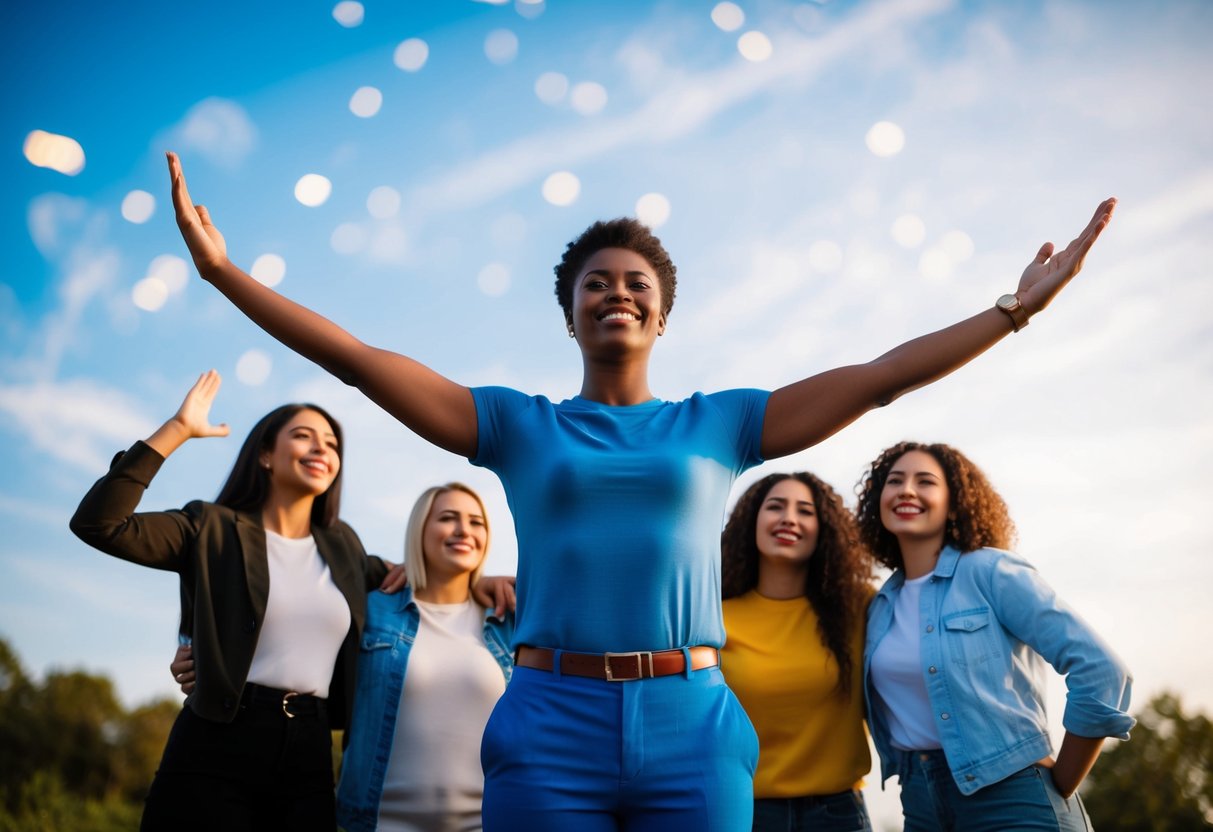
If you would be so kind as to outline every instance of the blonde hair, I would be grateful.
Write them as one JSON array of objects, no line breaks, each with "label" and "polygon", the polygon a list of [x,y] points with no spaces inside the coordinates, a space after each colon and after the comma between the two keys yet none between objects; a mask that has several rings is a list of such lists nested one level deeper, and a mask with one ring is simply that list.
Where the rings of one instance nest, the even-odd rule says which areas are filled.
[{"label": "blonde hair", "polygon": [[437,497],[449,492],[462,492],[472,497],[478,504],[485,523],[485,545],[480,562],[469,576],[469,586],[473,586],[481,576],[489,548],[490,530],[488,515],[481,497],[470,486],[457,482],[450,482],[444,485],[430,487],[420,495],[413,507],[406,528],[405,537],[404,562],[408,584],[415,591],[426,588],[427,580],[424,552],[424,529]]}]

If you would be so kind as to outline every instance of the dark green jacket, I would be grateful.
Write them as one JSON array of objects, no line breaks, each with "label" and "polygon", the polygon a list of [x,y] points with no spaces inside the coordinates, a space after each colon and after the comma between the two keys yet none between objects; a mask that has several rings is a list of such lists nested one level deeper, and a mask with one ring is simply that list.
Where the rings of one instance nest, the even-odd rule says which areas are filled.
[{"label": "dark green jacket", "polygon": [[[197,500],[179,510],[135,513],[136,507],[165,458],[141,440],[113,460],[110,470],[87,492],[70,523],[71,530],[86,543],[110,555],[142,565],[179,573],[181,592],[181,631],[192,637],[197,685],[185,702],[199,716],[218,722],[229,722],[235,717],[263,622],[269,589],[266,537],[259,513],[244,512]],[[365,619],[366,593],[380,584],[388,569],[378,557],[368,556],[353,529],[340,520],[329,528],[312,528],[314,540],[351,612],[351,627],[340,649],[328,695],[330,720],[336,729],[347,724],[355,687],[358,644]]]}]

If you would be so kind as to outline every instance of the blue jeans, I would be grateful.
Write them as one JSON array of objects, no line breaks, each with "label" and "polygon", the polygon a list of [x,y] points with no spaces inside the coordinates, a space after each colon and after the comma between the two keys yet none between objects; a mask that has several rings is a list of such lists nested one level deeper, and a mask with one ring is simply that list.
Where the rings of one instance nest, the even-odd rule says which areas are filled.
[{"label": "blue jeans", "polygon": [[485,832],[676,832],[749,832],[752,819],[752,779],[758,756],[757,737],[747,716],[716,668],[644,680],[609,682],[519,667],[487,723],[480,753],[485,775],[483,818]]},{"label": "blue jeans", "polygon": [[848,791],[835,794],[782,799],[766,798],[754,800],[754,811],[753,832],[871,832],[872,828],[863,796],[859,791]]},{"label": "blue jeans", "polygon": [[1078,795],[1064,799],[1055,788],[1050,770],[1037,765],[1029,766],[968,796],[961,794],[955,783],[943,751],[911,752],[908,772],[901,780],[901,796],[906,832],[936,832],[940,830],[971,832],[1004,832],[1008,830],[1041,830],[1090,831],[1090,821]]}]

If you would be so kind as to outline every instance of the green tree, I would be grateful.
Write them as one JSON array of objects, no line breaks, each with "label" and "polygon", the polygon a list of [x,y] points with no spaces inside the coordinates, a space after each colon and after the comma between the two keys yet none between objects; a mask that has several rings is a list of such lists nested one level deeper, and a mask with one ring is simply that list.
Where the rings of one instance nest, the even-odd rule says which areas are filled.
[{"label": "green tree", "polygon": [[1137,715],[1138,721],[1130,741],[1113,743],[1102,755],[1083,787],[1082,794],[1095,829],[1101,832],[1190,832],[1201,829],[1213,829],[1213,722],[1203,713],[1185,714],[1178,694],[1164,692],[1149,701]]},{"label": "green tree", "polygon": [[143,800],[153,776],[170,729],[181,707],[176,702],[163,698],[127,712],[118,701],[110,679],[80,671],[54,671],[39,685],[30,680],[9,644],[0,637],[0,832],[59,832],[115,832],[137,828]]}]

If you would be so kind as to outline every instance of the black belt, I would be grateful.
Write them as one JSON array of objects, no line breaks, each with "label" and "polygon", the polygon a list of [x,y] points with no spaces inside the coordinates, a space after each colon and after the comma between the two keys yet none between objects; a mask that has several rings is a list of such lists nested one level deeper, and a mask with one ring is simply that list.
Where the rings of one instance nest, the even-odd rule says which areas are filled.
[{"label": "black belt", "polygon": [[274,688],[254,683],[246,683],[241,698],[241,708],[258,707],[270,707],[279,708],[286,718],[294,718],[298,716],[312,716],[325,717],[327,712],[325,699],[311,694]]}]

